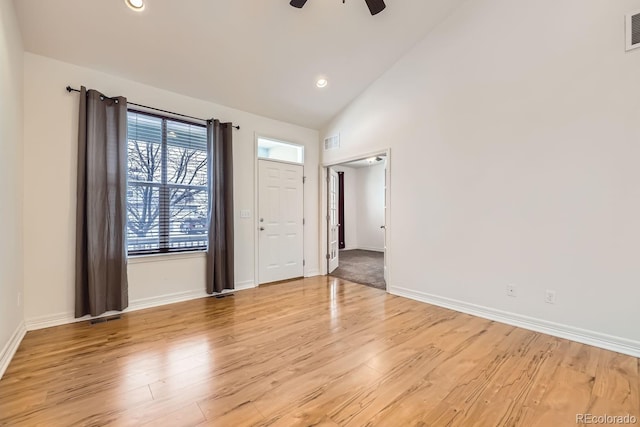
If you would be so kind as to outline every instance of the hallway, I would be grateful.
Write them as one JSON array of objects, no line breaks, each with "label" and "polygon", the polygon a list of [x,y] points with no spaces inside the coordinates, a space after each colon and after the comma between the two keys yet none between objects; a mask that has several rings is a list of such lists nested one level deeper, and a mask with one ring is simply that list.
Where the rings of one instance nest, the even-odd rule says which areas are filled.
[{"label": "hallway", "polygon": [[339,267],[330,275],[332,276],[373,287],[382,290],[386,290],[386,284],[384,278],[384,253],[380,252],[355,249],[357,250],[341,250],[339,256]]}]

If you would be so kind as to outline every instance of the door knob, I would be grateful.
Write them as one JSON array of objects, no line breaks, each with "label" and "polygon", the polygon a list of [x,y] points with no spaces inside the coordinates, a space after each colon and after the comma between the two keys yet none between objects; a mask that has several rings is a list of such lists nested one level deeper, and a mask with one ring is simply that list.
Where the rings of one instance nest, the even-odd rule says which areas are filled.
[{"label": "door knob", "polygon": [[264,227],[260,227],[259,229],[260,231],[264,231],[266,229]]},{"label": "door knob", "polygon": [[383,225],[379,227],[382,229],[386,229],[386,227],[387,226]]}]

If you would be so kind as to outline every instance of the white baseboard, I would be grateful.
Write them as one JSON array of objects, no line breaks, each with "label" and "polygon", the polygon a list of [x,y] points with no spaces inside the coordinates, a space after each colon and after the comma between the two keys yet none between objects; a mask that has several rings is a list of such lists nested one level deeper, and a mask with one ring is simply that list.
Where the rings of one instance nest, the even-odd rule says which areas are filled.
[{"label": "white baseboard", "polygon": [[51,315],[40,316],[28,319],[26,319],[26,327],[27,331],[32,331],[76,322],[86,320],[85,318],[75,319],[74,317],[74,313],[70,312],[64,312]]},{"label": "white baseboard", "polygon": [[[140,299],[131,301],[128,308],[120,312],[108,312],[96,317],[86,316],[79,318],[75,318],[73,312],[60,313],[52,315],[42,316],[26,320],[26,330],[30,331],[68,324],[104,317],[156,307],[202,298],[210,297],[203,289],[202,291],[188,291]],[[233,290],[224,290],[222,294],[254,288],[253,281],[238,282]]]},{"label": "white baseboard", "polygon": [[254,281],[252,280],[247,280],[249,281],[239,282],[235,284],[235,289],[231,290],[227,290],[226,292],[240,291],[243,290],[251,289],[256,287]]},{"label": "white baseboard", "polygon": [[360,246],[356,249],[362,250],[378,252],[384,252],[384,248],[374,247]]},{"label": "white baseboard", "polygon": [[311,270],[307,272],[304,276],[306,278],[314,277],[317,276],[321,275],[320,271],[316,269],[317,270]]},{"label": "white baseboard", "polygon": [[[199,291],[189,291],[151,297],[131,301],[128,308],[122,312],[129,312],[171,304],[181,302],[207,297],[209,295],[203,290]],[[91,318],[87,317],[84,320]]]},{"label": "white baseboard", "polygon": [[27,331],[25,325],[24,321],[21,321],[9,340],[0,353],[0,379],[2,378],[15,354]]},{"label": "white baseboard", "polygon": [[401,287],[389,287],[389,293],[426,303],[465,313],[506,324],[582,343],[636,357],[640,357],[640,342],[571,326],[513,313],[452,299],[429,294]]}]

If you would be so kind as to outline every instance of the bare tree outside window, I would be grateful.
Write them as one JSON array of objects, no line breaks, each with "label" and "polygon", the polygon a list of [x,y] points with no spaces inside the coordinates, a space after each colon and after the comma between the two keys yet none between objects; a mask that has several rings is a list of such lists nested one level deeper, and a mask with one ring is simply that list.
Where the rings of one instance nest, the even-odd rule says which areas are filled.
[{"label": "bare tree outside window", "polygon": [[130,254],[206,249],[207,240],[207,176],[206,127],[138,112],[130,111],[128,117],[128,188],[127,192],[128,224],[128,246]]}]

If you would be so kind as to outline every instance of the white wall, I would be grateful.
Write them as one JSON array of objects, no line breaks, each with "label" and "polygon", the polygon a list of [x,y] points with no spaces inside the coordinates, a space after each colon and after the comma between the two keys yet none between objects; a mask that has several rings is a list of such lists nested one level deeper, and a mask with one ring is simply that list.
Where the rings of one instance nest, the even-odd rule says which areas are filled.
[{"label": "white wall", "polygon": [[23,189],[22,184],[23,147],[22,116],[23,65],[22,54],[22,42],[12,1],[8,0],[0,0],[0,181],[1,185],[0,198],[0,378],[21,337],[21,330],[24,324],[23,304],[19,300],[23,291],[22,222]]},{"label": "white wall", "polygon": [[384,251],[384,232],[379,227],[384,224],[384,163],[379,163],[371,166],[355,168],[343,165],[331,167],[338,172],[344,172],[344,198],[345,224],[341,224],[345,229],[345,250],[356,249],[363,249],[373,251]]},{"label": "white wall", "polygon": [[384,251],[384,234],[380,227],[384,222],[384,186],[385,174],[383,162],[367,167],[360,167],[356,168],[344,165],[335,166],[331,168],[339,172],[344,172],[345,214],[345,224],[341,224],[345,229],[345,250],[360,249],[378,251]]},{"label": "white wall", "polygon": [[358,192],[358,169],[346,166],[336,166],[332,168],[339,172],[344,172],[344,209],[345,213],[344,224],[340,224],[345,228],[345,250],[358,249],[358,223],[359,219],[358,202],[357,196]]},{"label": "white wall", "polygon": [[[601,345],[605,340],[640,355],[640,264],[638,256],[640,233],[640,50],[624,52],[624,13],[640,9],[640,0],[567,0],[555,1],[478,0],[466,2],[328,125],[322,136],[341,134],[341,148],[324,153],[323,163],[330,164],[391,146],[391,291],[416,298],[510,319],[552,330],[571,331],[585,341],[591,336]],[[546,289],[558,291],[555,306],[542,301]],[[517,298],[506,297],[505,286],[511,283],[517,285]]]},{"label": "white wall", "polygon": [[[268,135],[305,146],[307,182],[305,186],[305,241],[306,275],[319,274],[318,235],[318,168],[319,163],[318,132],[162,90],[93,70],[26,53],[25,58],[25,163],[24,174],[25,196],[24,213],[25,231],[25,305],[27,324],[31,328],[66,322],[73,314],[74,264],[74,236],[78,95],[65,92],[66,85],[94,88],[112,96],[121,94],[134,102],[204,118],[213,117],[240,125],[242,130],[234,131],[234,200],[236,216],[235,238],[236,287],[254,286],[254,233],[256,229],[254,211],[254,180],[255,134]],[[200,255],[181,256],[130,260],[129,273],[130,302],[132,307],[150,305],[163,301],[184,299],[204,294],[204,258]],[[240,209],[251,209],[252,219],[239,219]]]},{"label": "white wall", "polygon": [[356,195],[358,210],[357,228],[358,248],[360,249],[384,252],[384,231],[380,227],[385,224],[384,213],[384,196],[385,174],[384,161],[371,166],[357,169],[358,174]]}]

